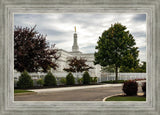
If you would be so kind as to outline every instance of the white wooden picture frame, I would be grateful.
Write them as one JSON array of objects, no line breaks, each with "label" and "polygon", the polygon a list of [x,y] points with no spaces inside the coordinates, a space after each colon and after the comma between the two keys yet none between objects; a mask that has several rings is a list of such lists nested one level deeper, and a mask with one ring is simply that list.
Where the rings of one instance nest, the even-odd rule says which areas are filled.
[{"label": "white wooden picture frame", "polygon": [[[159,115],[160,113],[160,58],[160,12],[160,0],[111,0],[63,0],[0,0],[0,115],[80,115],[84,114],[89,115],[89,114],[96,115],[136,115]],[[145,13],[147,16],[147,95],[147,100],[142,102],[138,101],[130,102],[131,101],[123,102],[117,102],[113,101],[109,102],[95,101],[97,102],[87,101],[25,101],[14,101],[14,46],[13,31],[14,33],[13,17],[15,13]]]}]

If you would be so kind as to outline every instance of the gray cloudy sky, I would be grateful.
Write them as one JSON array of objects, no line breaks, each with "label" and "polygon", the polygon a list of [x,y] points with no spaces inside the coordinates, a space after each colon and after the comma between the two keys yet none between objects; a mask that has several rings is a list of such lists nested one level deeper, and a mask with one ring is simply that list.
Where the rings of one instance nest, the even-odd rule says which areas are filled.
[{"label": "gray cloudy sky", "polygon": [[42,34],[47,35],[47,40],[48,42],[56,44],[56,48],[64,49],[68,51],[72,51],[73,39],[74,27],[75,25],[77,29],[78,39],[78,44],[81,52],[88,53],[94,53],[95,51],[95,47],[98,39],[101,35],[103,31],[108,29],[111,25],[117,22],[122,23],[120,24],[125,25],[130,32],[134,37],[136,41],[136,46],[139,47],[140,53],[139,52],[139,57],[141,61],[146,61],[146,15],[144,14],[129,14],[123,13],[97,14],[86,13],[80,14],[69,14],[55,13],[53,14],[15,14],[14,17],[14,25],[17,26],[28,27],[32,27],[37,24],[36,29],[36,30],[40,32]]}]

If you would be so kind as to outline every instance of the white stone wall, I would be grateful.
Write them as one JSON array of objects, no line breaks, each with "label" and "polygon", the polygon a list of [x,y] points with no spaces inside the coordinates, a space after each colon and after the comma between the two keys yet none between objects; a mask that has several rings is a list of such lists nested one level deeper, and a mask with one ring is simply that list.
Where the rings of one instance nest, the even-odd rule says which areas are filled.
[{"label": "white stone wall", "polygon": [[93,67],[95,69],[90,69],[89,72],[92,77],[100,77],[100,72],[101,66],[99,65],[94,65],[93,60],[94,62],[94,54],[84,54],[80,52],[74,53],[76,52],[68,52],[62,49],[60,49],[58,53],[61,55],[59,59],[58,58],[57,63],[59,67],[59,69],[58,67],[56,71],[51,70],[53,71],[52,72],[56,73],[57,72],[64,72],[64,71],[63,69],[68,67],[68,63],[67,60],[72,57],[79,57],[83,58],[87,60],[86,64]]}]

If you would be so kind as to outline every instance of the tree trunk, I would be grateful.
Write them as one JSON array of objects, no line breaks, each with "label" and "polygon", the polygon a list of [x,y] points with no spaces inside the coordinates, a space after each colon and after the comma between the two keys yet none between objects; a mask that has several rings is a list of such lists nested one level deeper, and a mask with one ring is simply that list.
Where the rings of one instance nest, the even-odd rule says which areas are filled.
[{"label": "tree trunk", "polygon": [[115,70],[116,74],[116,79],[114,80],[118,81],[118,67],[115,68],[116,72]]}]

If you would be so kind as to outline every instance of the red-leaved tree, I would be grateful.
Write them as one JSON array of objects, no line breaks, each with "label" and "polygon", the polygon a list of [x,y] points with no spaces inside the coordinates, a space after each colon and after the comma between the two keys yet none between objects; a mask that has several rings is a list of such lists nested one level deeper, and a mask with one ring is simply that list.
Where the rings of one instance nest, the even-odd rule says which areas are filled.
[{"label": "red-leaved tree", "polygon": [[67,60],[69,63],[69,68],[65,68],[62,70],[69,72],[78,72],[89,71],[87,70],[92,69],[94,68],[86,64],[87,60],[82,58],[72,57],[74,58],[69,58],[71,59]]},{"label": "red-leaved tree", "polygon": [[46,41],[46,37],[35,30],[35,26],[31,28],[25,27],[26,28],[20,27],[16,27],[15,25],[14,32],[14,67],[17,71],[21,72],[25,70],[29,72],[37,72],[40,70],[44,72],[51,68],[55,69],[59,66],[56,63],[56,61],[59,57],[59,55],[57,55],[57,49],[49,49],[49,46],[47,42]]}]

